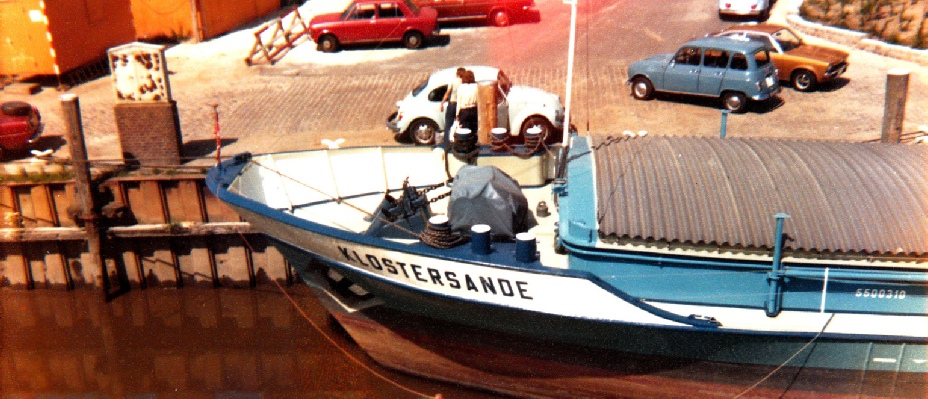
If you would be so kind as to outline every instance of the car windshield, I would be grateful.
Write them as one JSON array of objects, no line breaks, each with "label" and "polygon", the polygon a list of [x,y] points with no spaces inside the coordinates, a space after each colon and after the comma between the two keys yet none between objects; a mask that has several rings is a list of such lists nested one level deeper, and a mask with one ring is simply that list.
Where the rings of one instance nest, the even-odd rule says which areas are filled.
[{"label": "car windshield", "polygon": [[405,3],[414,14],[418,15],[419,13],[419,9],[417,5],[411,0],[405,0]]},{"label": "car windshield", "polygon": [[772,35],[777,41],[784,52],[789,51],[798,47],[802,44],[802,40],[794,33],[788,29],[781,29]]},{"label": "car windshield", "polygon": [[426,87],[428,83],[428,78],[427,78],[423,81],[412,90],[412,96],[415,97],[419,95]]},{"label": "car windshield", "polygon": [[758,68],[765,66],[770,63],[770,58],[768,50],[762,48],[757,50],[753,55],[756,64]]}]

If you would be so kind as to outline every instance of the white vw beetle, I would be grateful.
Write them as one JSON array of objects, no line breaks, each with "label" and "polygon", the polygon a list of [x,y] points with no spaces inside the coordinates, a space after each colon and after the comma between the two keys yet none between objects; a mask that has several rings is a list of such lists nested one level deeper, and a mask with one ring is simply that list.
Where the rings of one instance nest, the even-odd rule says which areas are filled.
[{"label": "white vw beetle", "polygon": [[[497,83],[498,110],[497,127],[507,128],[513,137],[524,137],[525,131],[534,126],[540,127],[547,143],[560,142],[562,133],[564,118],[564,108],[559,97],[551,93],[535,88],[523,86],[513,86],[508,76],[498,68],[486,66],[465,66],[466,69],[473,71],[477,82],[481,84],[493,81]],[[442,110],[441,103],[449,84],[455,77],[457,66],[440,70],[432,74],[422,83],[416,87],[403,99],[397,102],[398,110],[389,116],[387,125],[399,139],[405,136],[417,144],[426,145],[435,143],[438,136],[438,142],[445,127],[445,114]]]}]

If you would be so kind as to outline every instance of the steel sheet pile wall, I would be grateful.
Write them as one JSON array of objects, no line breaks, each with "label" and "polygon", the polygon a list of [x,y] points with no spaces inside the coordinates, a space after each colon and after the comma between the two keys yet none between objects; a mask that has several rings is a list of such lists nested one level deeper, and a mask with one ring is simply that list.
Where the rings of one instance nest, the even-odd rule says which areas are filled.
[{"label": "steel sheet pile wall", "polygon": [[0,47],[0,75],[19,75],[23,76],[46,75],[60,75],[105,58],[107,48],[133,41],[135,37],[135,30],[132,24],[133,20],[128,0],[56,0],[52,1],[24,0],[12,0],[7,2],[0,2],[0,22],[7,40]]},{"label": "steel sheet pile wall", "polygon": [[165,39],[182,41],[187,39],[206,40],[225,34],[235,28],[272,13],[279,9],[281,5],[280,0],[198,0],[194,2],[187,0],[131,0],[131,7],[138,39],[142,40]]},{"label": "steel sheet pile wall", "polygon": [[268,15],[280,8],[281,4],[280,0],[239,0],[232,2],[228,0],[199,0],[203,34],[202,39],[204,40],[215,37],[230,31],[246,23]]},{"label": "steel sheet pile wall", "polygon": [[[204,188],[202,175],[189,176],[112,178],[100,184],[101,226],[107,235],[103,245],[108,284],[116,289],[159,287],[209,286],[252,287],[277,281],[284,284],[292,283],[291,271],[281,255],[261,235],[250,233],[249,226]],[[73,182],[20,183],[0,185],[0,246],[0,287],[23,288],[72,288],[105,286],[99,268],[89,261],[82,222],[78,220]]]}]

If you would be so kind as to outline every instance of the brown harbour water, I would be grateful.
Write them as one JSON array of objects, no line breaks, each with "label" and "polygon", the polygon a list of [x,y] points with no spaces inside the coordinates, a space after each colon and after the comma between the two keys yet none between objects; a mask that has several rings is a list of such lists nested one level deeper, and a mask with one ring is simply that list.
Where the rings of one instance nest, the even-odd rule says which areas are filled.
[{"label": "brown harbour water", "polygon": [[[101,291],[0,290],[0,398],[411,398],[440,393],[444,398],[495,398],[492,394],[406,375],[383,368],[366,356],[303,286],[294,286],[282,291],[273,286],[251,290],[188,288],[176,290],[149,289],[132,291],[106,302]],[[371,369],[404,387],[400,388],[376,376]]]}]

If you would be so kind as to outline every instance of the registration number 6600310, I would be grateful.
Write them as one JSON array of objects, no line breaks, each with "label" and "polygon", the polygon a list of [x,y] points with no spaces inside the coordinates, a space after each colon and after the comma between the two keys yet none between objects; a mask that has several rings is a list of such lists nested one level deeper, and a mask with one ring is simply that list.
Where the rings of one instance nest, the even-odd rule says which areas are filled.
[{"label": "registration number 6600310", "polygon": [[866,298],[875,298],[898,299],[904,299],[906,295],[906,290],[878,289],[868,289],[858,288],[856,291],[856,296]]}]

